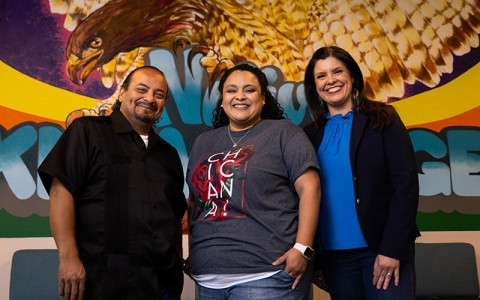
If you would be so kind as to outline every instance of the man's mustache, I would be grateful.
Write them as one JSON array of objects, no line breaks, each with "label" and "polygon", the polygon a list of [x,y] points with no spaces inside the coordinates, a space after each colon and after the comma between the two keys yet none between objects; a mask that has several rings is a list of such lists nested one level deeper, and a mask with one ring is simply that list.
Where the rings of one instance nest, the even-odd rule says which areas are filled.
[{"label": "man's mustache", "polygon": [[157,110],[158,107],[157,107],[156,103],[147,101],[145,100],[137,100],[135,103],[136,106],[142,105],[143,106],[149,106],[151,109],[156,110]]}]

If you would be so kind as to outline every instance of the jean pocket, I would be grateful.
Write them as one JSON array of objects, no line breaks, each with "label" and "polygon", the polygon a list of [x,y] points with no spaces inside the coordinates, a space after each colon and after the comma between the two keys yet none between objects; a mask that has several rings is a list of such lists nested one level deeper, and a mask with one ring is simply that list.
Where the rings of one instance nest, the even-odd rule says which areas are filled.
[{"label": "jean pocket", "polygon": [[287,272],[286,272],[284,268],[283,270],[280,271],[282,272],[279,272],[280,275],[285,278],[289,279],[293,281],[297,278],[292,276]]}]

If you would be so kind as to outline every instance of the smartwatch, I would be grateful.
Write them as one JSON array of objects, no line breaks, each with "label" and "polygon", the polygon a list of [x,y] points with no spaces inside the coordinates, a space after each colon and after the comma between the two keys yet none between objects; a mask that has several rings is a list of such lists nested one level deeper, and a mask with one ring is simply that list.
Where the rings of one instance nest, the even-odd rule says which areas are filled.
[{"label": "smartwatch", "polygon": [[308,246],[303,245],[299,243],[295,243],[294,248],[300,251],[304,257],[308,260],[312,259],[314,252],[313,248],[312,248]]}]

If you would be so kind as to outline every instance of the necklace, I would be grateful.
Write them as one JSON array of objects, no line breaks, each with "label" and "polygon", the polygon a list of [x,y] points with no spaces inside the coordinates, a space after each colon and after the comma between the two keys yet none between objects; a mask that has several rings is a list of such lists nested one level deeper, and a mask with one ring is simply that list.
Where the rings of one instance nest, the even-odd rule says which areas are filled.
[{"label": "necklace", "polygon": [[237,147],[238,144],[250,131],[259,121],[258,121],[256,122],[255,122],[241,138],[240,138],[236,143],[233,139],[231,135],[231,134],[229,127],[231,126],[227,125],[227,128],[228,134],[233,144],[232,148],[233,147]]}]

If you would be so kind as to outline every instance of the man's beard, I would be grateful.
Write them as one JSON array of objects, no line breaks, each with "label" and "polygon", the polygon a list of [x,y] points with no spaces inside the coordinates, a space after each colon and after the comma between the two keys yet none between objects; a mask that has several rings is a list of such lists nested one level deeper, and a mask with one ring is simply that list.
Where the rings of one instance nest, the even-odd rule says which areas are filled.
[{"label": "man's beard", "polygon": [[[142,122],[150,124],[154,124],[157,120],[159,118],[155,119],[155,113],[151,114],[148,113],[146,109],[142,107],[138,107],[139,108],[141,109],[143,113],[138,113],[135,109],[134,113],[134,117],[138,120]],[[137,105],[136,107],[137,109]],[[153,107],[152,108],[153,110]]]}]

